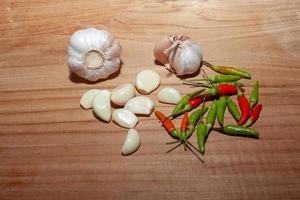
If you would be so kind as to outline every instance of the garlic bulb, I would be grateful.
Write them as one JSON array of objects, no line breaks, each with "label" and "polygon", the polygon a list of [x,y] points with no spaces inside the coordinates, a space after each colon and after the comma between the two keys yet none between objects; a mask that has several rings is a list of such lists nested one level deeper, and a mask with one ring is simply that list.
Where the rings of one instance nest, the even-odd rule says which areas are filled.
[{"label": "garlic bulb", "polygon": [[186,36],[181,35],[179,36],[175,35],[171,35],[167,39],[165,38],[157,43],[154,48],[153,52],[156,59],[163,64],[170,64],[170,65],[177,75],[181,76],[182,75],[193,74],[201,67],[201,63],[203,58],[203,54],[202,50],[197,43]]},{"label": "garlic bulb", "polygon": [[68,48],[68,64],[71,71],[75,73],[79,76],[91,81],[96,81],[100,79],[105,79],[111,74],[116,72],[120,67],[121,62],[120,59],[120,55],[122,50],[119,43],[110,32],[104,30],[100,30],[93,28],[89,28],[82,30],[76,31],[71,37],[70,44]]}]

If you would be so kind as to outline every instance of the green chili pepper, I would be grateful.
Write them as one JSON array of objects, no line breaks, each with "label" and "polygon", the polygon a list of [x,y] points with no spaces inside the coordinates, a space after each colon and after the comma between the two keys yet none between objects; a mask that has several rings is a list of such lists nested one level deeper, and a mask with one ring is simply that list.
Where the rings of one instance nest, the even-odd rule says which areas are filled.
[{"label": "green chili pepper", "polygon": [[222,84],[235,85],[239,87],[243,87],[245,85],[239,82],[222,82],[215,84],[211,84],[203,82],[195,81],[188,81],[186,80],[182,82],[185,84],[190,85],[191,85],[195,87],[200,87],[211,88],[217,85]]},{"label": "green chili pepper", "polygon": [[212,76],[205,79],[190,79],[187,81],[193,81],[191,82],[195,81],[199,82],[200,81],[208,81],[212,83],[230,82],[232,82],[237,81],[241,79],[241,77],[237,75],[218,75],[216,76]]},{"label": "green chili pepper", "polygon": [[219,84],[226,84],[231,85],[235,85],[239,87],[243,87],[245,85],[243,83],[237,82],[222,82]]},{"label": "green chili pepper", "polygon": [[230,75],[237,75],[243,78],[250,79],[251,79],[251,74],[249,72],[242,70],[232,67],[224,66],[211,65],[207,66],[209,67],[216,72],[221,74]]},{"label": "green chili pepper", "polygon": [[235,119],[237,121],[239,121],[241,116],[238,106],[228,97],[227,98],[227,105],[228,109],[231,114]]},{"label": "green chili pepper", "polygon": [[180,110],[184,108],[186,104],[188,104],[189,99],[190,99],[195,96],[199,94],[205,90],[203,89],[199,90],[198,90],[194,92],[188,94],[183,97],[182,98],[177,104],[173,110],[171,116],[173,116],[177,114]]},{"label": "green chili pepper", "polygon": [[213,126],[215,122],[216,114],[217,106],[217,102],[215,99],[211,106],[206,118],[206,124],[207,130],[206,129],[206,134],[207,136],[209,132]]},{"label": "green chili pepper", "polygon": [[252,111],[252,108],[256,105],[258,101],[259,91],[259,83],[257,80],[256,83],[252,90],[250,98],[250,108]]},{"label": "green chili pepper", "polygon": [[200,122],[197,127],[197,138],[198,146],[199,150],[202,155],[205,153],[205,149],[206,135],[206,125],[202,122]]},{"label": "green chili pepper", "polygon": [[218,128],[216,128],[212,129],[228,135],[239,136],[244,136],[257,138],[259,137],[259,133],[256,131],[252,129],[244,127],[242,127],[234,125],[228,125]]},{"label": "green chili pepper", "polygon": [[205,108],[201,108],[193,112],[192,113],[189,117],[188,122],[188,130],[186,136],[186,138],[190,137],[192,134],[194,130],[197,123],[201,117],[202,116],[208,111],[208,107],[203,107]]},{"label": "green chili pepper", "polygon": [[217,112],[217,118],[220,125],[223,126],[224,119],[224,115],[226,107],[226,96],[221,96],[217,102],[217,109],[216,114]]}]

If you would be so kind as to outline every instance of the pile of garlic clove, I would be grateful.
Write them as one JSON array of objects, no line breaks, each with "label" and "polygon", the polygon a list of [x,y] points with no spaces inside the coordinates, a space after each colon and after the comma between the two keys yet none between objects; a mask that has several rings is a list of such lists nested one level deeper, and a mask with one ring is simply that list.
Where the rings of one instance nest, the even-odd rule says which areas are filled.
[{"label": "pile of garlic clove", "polygon": [[[138,73],[136,77],[135,86],[130,83],[126,83],[119,86],[110,91],[106,89],[91,89],[85,92],[82,96],[80,103],[81,107],[85,109],[93,109],[93,111],[98,118],[103,121],[109,123],[111,120],[121,127],[129,129],[128,133],[126,137],[121,151],[122,155],[129,155],[137,151],[141,143],[139,133],[134,129],[138,122],[138,118],[136,115],[150,116],[154,109],[154,102],[148,97],[144,95],[149,94],[157,89],[160,84],[160,77],[158,73],[150,69],[146,69]],[[113,110],[113,105],[120,107],[125,107]],[[135,87],[138,92],[143,95],[136,96]]]}]

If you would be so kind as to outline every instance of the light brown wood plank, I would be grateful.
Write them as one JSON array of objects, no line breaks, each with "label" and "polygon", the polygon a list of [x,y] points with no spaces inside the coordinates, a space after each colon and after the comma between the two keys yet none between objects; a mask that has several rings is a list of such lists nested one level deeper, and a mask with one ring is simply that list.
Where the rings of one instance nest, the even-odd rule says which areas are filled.
[{"label": "light brown wood plank", "polygon": [[[157,0],[114,0],[92,1],[60,0],[3,0],[0,5],[0,200],[19,199],[54,199],[58,200],[75,199],[215,199],[300,199],[300,93],[300,2],[296,0],[287,1],[273,0],[264,1],[254,0],[241,1],[235,0],[224,1],[186,0],[173,1]],[[137,127],[142,139],[142,147],[134,154],[127,157],[121,156],[120,151],[127,130],[112,123],[106,124],[96,119],[90,110],[86,111],[80,108],[79,103],[80,97],[87,89],[96,88],[112,89],[121,83],[129,82],[134,83],[136,74],[143,69],[150,68],[155,70],[162,76],[161,86],[173,86],[183,93],[194,90],[182,84],[179,79],[154,63],[152,52],[155,41],[171,33],[186,34],[198,42],[204,50],[205,59],[213,63],[227,65],[241,66],[252,73],[253,80],[244,80],[247,96],[255,80],[261,80],[260,99],[264,107],[260,119],[253,127],[260,132],[260,140],[235,137],[230,137],[213,132],[207,142],[207,148],[203,164],[192,154],[179,148],[169,154],[164,153],[170,148],[165,143],[171,140],[158,123],[153,114],[149,117],[141,117]],[[75,76],[70,74],[67,64],[67,48],[71,34],[79,28],[95,27],[108,29],[118,38],[123,48],[122,59],[124,63],[119,73],[112,78],[95,83],[88,83]],[[167,113],[171,111],[172,106],[159,103],[156,97],[158,90],[150,95],[157,109]],[[225,119],[226,123],[234,122],[227,112]],[[196,145],[196,139],[193,135],[190,141]],[[214,73],[206,69],[209,75]]]}]

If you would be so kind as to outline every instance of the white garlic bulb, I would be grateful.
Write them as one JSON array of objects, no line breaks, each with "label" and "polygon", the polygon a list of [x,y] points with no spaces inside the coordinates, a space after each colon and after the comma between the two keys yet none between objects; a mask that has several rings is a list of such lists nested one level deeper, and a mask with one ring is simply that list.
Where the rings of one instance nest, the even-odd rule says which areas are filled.
[{"label": "white garlic bulb", "polygon": [[[194,73],[201,67],[201,63],[203,58],[203,54],[202,50],[197,43],[186,36],[180,35],[181,36],[172,35],[167,38],[172,42],[171,44],[165,39],[158,42],[155,46],[154,51],[154,55],[157,60],[164,64],[169,64],[178,76],[190,74]],[[166,63],[166,56],[168,59],[168,63]]]},{"label": "white garlic bulb", "polygon": [[110,32],[104,30],[100,30],[93,28],[90,28],[82,30],[76,31],[71,37],[70,44],[68,50],[68,64],[71,71],[75,73],[79,76],[91,81],[96,81],[100,79],[105,79],[110,75],[116,72],[120,67],[121,62],[120,57],[122,49],[119,43]]}]

